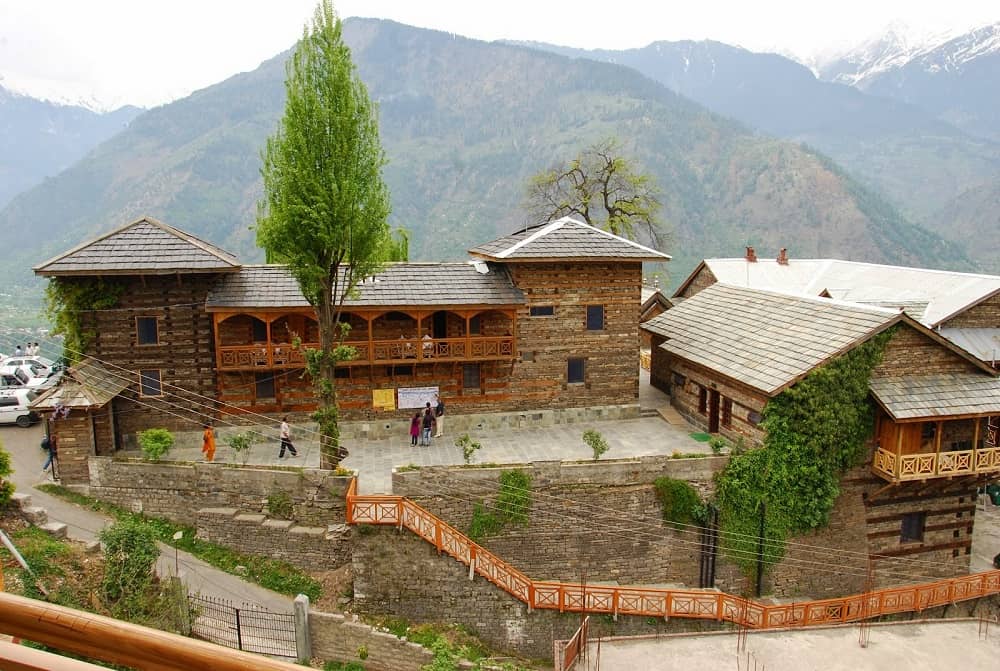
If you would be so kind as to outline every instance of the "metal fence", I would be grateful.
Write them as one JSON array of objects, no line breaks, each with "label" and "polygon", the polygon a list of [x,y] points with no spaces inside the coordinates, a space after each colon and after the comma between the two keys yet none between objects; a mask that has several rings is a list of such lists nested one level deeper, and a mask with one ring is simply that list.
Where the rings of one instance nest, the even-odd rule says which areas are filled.
[{"label": "metal fence", "polygon": [[224,646],[254,653],[286,658],[297,658],[294,614],[272,612],[254,604],[244,603],[238,606],[223,599],[198,595],[189,595],[189,602],[193,611],[191,635]]}]

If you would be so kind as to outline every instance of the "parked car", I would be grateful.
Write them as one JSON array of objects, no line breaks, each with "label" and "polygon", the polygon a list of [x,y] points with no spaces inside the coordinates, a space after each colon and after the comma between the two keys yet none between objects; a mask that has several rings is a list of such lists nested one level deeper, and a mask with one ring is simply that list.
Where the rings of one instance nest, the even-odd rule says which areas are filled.
[{"label": "parked car", "polygon": [[37,391],[26,388],[19,388],[17,389],[6,389],[0,390],[0,424],[15,424],[20,427],[25,428],[29,427],[40,420],[40,415],[29,409],[29,405],[38,395]]},{"label": "parked car", "polygon": [[57,371],[59,368],[55,362],[45,357],[37,356],[8,356],[0,360],[0,373],[3,368],[20,366],[25,365],[30,365],[34,367],[42,367],[48,371]]},{"label": "parked car", "polygon": [[0,388],[19,388],[46,389],[57,384],[63,372],[54,372],[37,364],[23,364],[16,366],[0,366]]}]

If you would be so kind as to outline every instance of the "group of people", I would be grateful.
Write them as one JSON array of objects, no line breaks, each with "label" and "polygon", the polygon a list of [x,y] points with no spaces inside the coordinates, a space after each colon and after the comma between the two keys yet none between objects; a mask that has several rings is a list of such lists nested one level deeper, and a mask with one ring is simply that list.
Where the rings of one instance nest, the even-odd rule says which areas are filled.
[{"label": "group of people", "polygon": [[13,356],[37,356],[40,351],[40,346],[38,342],[32,343],[28,342],[23,349],[19,343],[15,348]]},{"label": "group of people", "polygon": [[[283,460],[286,450],[289,452],[290,457],[297,457],[298,453],[291,440],[291,429],[288,423],[288,417],[287,415],[282,418],[280,429],[280,441],[278,458]],[[216,449],[215,430],[211,423],[204,424],[202,450],[205,462],[213,462]]]},{"label": "group of people", "polygon": [[443,433],[443,417],[445,410],[444,403],[438,394],[434,396],[434,407],[428,400],[423,410],[416,412],[411,421],[410,430],[411,446],[417,446],[418,436],[421,446],[430,446],[432,437],[441,437]]}]

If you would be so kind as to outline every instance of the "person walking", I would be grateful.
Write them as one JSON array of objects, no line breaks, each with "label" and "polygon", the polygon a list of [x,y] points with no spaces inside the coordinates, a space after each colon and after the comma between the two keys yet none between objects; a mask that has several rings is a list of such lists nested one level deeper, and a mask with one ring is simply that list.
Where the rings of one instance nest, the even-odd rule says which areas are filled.
[{"label": "person walking", "polygon": [[424,446],[430,446],[432,434],[436,423],[433,410],[428,401],[422,419],[422,440],[421,444]]},{"label": "person walking", "polygon": [[47,451],[47,458],[42,467],[42,473],[45,474],[51,470],[50,475],[54,481],[56,469],[53,462],[57,459],[57,441],[55,435],[51,434],[42,439],[41,445],[43,449]]},{"label": "person walking", "polygon": [[411,420],[410,430],[411,442],[411,446],[417,446],[418,438],[421,431],[421,414],[418,410]]},{"label": "person walking", "polygon": [[278,458],[280,459],[284,458],[284,454],[287,447],[291,457],[298,457],[297,452],[291,441],[291,434],[286,415],[282,419],[280,430],[280,448]]},{"label": "person walking", "polygon": [[445,412],[445,406],[442,400],[438,394],[435,394],[436,404],[434,410],[436,425],[436,431],[433,437],[441,437],[443,433],[443,416]]},{"label": "person walking", "polygon": [[211,424],[205,424],[203,434],[203,443],[202,450],[204,457],[204,461],[209,463],[214,461],[214,456],[216,449],[214,430]]}]

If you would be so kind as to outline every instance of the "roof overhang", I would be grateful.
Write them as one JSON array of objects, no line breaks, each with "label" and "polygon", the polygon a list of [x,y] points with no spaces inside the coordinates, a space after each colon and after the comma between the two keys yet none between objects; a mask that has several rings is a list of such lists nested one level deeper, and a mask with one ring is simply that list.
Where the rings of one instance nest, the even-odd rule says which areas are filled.
[{"label": "roof overhang", "polygon": [[932,375],[913,375],[875,378],[870,381],[869,388],[876,401],[894,421],[901,422],[930,421],[983,417],[1000,414],[1000,379],[975,373],[951,373]]}]

